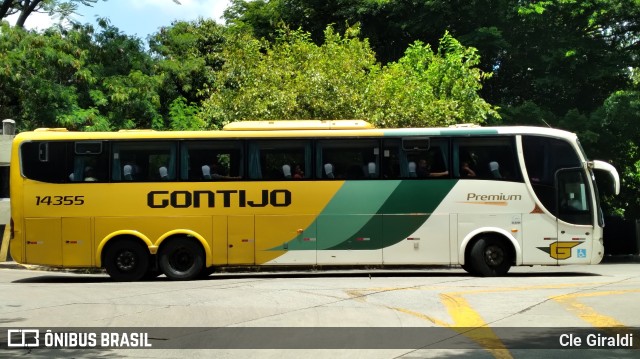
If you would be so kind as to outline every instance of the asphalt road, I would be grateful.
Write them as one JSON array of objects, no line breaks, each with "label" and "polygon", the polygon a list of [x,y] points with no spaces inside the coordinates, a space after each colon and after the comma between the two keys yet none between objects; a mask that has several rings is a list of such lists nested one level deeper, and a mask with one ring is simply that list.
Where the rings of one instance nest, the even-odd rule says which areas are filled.
[{"label": "asphalt road", "polygon": [[[116,283],[103,274],[83,274],[22,269],[9,265],[0,266],[0,357],[148,358],[221,357],[235,358],[254,357],[283,358],[313,357],[346,358],[413,358],[436,357],[535,358],[543,356],[584,357],[638,357],[640,353],[640,263],[610,263],[592,266],[532,267],[513,268],[508,276],[500,278],[476,278],[457,268],[389,269],[279,272],[217,273],[204,279],[190,282],[174,282],[162,277],[150,282]],[[57,332],[76,332],[82,329],[96,336],[98,346],[103,332],[114,332],[119,336],[106,348],[53,349],[45,346],[44,334],[47,329]],[[8,330],[35,328],[41,331],[39,346],[35,348],[7,348],[8,341],[18,342]],[[616,334],[633,340],[633,350],[618,340],[617,349],[605,348]],[[124,349],[133,342],[137,345],[150,345],[151,349]],[[417,346],[413,341],[414,337],[421,338]],[[138,338],[131,332],[142,332]]]}]

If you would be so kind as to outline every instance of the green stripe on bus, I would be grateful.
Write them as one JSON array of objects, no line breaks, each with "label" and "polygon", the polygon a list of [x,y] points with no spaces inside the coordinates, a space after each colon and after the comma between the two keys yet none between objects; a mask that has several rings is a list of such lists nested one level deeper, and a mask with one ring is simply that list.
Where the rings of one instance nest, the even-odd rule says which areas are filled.
[{"label": "green stripe on bus", "polygon": [[[402,181],[346,181],[325,208],[305,231],[315,227],[317,240],[315,248],[293,239],[287,243],[288,250],[341,250],[346,249],[363,250],[378,249],[398,243],[417,230],[429,217],[455,185],[458,180],[406,180]],[[285,246],[278,246],[272,250],[282,250]]]},{"label": "green stripe on bus", "polygon": [[[322,233],[317,243],[318,250],[327,249],[340,244],[347,238],[351,237],[370,221],[402,182],[400,181],[345,181],[343,185],[317,217],[305,230],[306,232],[310,228],[316,228],[318,233]],[[308,244],[301,243],[293,238],[287,244],[289,250],[307,250],[316,248],[309,248]],[[284,246],[278,246],[272,250],[282,250]],[[355,213],[359,215],[351,215]]]},{"label": "green stripe on bus", "polygon": [[[347,237],[345,232],[339,244],[327,249],[334,250],[343,250],[347,249],[358,250],[368,250],[379,249],[393,245],[405,239],[419,228],[425,222],[455,185],[458,180],[407,180],[401,182],[396,189],[374,216],[355,233]],[[350,218],[355,216],[346,216],[340,222],[348,222]],[[324,237],[324,233],[320,232],[320,236]],[[324,242],[321,238],[319,242]]]}]

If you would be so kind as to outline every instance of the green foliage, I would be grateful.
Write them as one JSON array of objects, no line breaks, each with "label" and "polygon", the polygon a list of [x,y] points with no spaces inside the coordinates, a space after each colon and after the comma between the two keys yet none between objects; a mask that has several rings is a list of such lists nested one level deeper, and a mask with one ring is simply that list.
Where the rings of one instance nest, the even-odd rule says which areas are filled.
[{"label": "green foliage", "polygon": [[378,68],[373,54],[366,42],[347,34],[344,38],[328,27],[325,44],[318,46],[310,41],[308,34],[299,31],[283,30],[275,43],[271,45],[249,38],[244,34],[238,34],[232,45],[226,49],[229,60],[218,74],[216,90],[204,104],[202,117],[211,121],[210,126],[215,128],[230,122],[242,119],[322,119],[362,117],[365,90],[369,81],[368,74]]},{"label": "green foliage", "polygon": [[4,22],[0,28],[0,91],[1,95],[0,114],[4,118],[15,118],[18,122],[19,128],[32,128],[36,126],[58,127],[57,118],[72,111],[78,100],[79,94],[76,86],[87,81],[91,77],[82,71],[87,60],[87,52],[67,40],[59,33],[53,31],[42,35],[16,28],[11,28]]},{"label": "green foliage", "polygon": [[52,28],[41,34],[3,24],[0,33],[0,74],[0,115],[4,118],[15,118],[20,129],[32,129],[36,127],[62,127],[85,130],[107,130],[138,127],[166,128],[160,110],[160,99],[157,91],[161,81],[151,71],[151,58],[145,53],[139,40],[122,34],[103,20],[99,33],[89,26],[75,26],[68,30]]},{"label": "green foliage", "polygon": [[621,174],[621,195],[611,199],[612,207],[620,209],[631,218],[640,218],[640,131],[637,130],[640,123],[640,85],[632,89],[613,93],[605,102],[602,108],[594,116],[602,120],[598,129],[601,133],[598,144],[603,146],[594,146],[593,151],[597,156],[611,161]]},{"label": "green foliage", "polygon": [[257,40],[244,39],[227,48],[229,61],[218,74],[217,90],[204,104],[201,118],[210,120],[209,127],[216,128],[233,121],[243,120],[366,118],[381,126],[419,126],[444,125],[462,122],[483,122],[488,116],[497,116],[495,109],[480,98],[477,92],[488,75],[474,67],[479,63],[479,56],[474,49],[466,48],[446,33],[442,40],[440,48],[436,54],[427,46],[420,43],[413,45],[399,62],[380,67],[367,41],[358,39],[358,28],[351,28],[342,36],[329,27],[325,31],[325,42],[318,46],[312,41],[309,34],[301,31],[283,30],[274,44],[266,44]]},{"label": "green foliage", "polygon": [[491,76],[476,68],[480,60],[475,49],[465,47],[448,34],[444,34],[436,54],[431,50],[430,46],[417,42],[410,46],[403,57],[397,62],[385,66],[381,74],[374,79],[371,87],[376,91],[369,97],[368,110],[374,123],[384,127],[417,127],[442,126],[460,123],[483,123],[490,117],[497,119],[498,115],[495,108],[487,103],[477,93],[482,87],[481,82]]},{"label": "green foliage", "polygon": [[[227,36],[227,29],[211,20],[202,19],[192,22],[177,21],[169,27],[164,27],[150,39],[149,45],[153,56],[155,56],[155,73],[162,77],[160,92],[162,103],[169,104],[176,98],[183,97],[187,102],[198,104],[209,95],[211,86],[215,83],[215,72],[220,70],[225,61],[221,51],[225,45]],[[168,109],[163,108],[163,113]]]},{"label": "green foliage", "polygon": [[198,118],[196,116],[200,108],[194,104],[187,104],[186,99],[182,97],[178,97],[173,101],[171,103],[169,112],[171,129],[174,130],[196,130],[203,129],[205,124]]}]

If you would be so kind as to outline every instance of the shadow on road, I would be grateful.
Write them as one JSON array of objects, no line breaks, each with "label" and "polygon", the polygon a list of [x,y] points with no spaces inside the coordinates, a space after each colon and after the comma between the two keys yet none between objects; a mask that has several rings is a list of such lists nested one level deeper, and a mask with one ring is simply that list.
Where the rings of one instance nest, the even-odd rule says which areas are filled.
[{"label": "shadow on road", "polygon": [[[399,278],[427,277],[432,278],[475,278],[462,270],[452,269],[386,270],[373,270],[359,269],[357,270],[318,270],[287,272],[281,271],[242,272],[238,271],[221,273],[217,272],[201,277],[196,281],[213,280],[246,279],[312,278],[372,278],[376,277]],[[107,275],[84,274],[62,275],[48,274],[13,281],[13,283],[94,283],[113,282]],[[569,277],[580,277],[601,276],[600,274],[588,272],[576,272],[555,271],[553,272],[509,273],[504,278],[530,277],[535,278],[548,277],[552,278]],[[171,281],[163,275],[145,282],[162,281]]]}]

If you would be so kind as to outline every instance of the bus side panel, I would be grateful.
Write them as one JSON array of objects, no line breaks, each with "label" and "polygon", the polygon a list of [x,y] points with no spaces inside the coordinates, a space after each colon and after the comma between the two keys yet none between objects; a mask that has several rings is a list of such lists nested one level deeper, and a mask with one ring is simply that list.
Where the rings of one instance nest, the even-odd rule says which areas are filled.
[{"label": "bus side panel", "polygon": [[74,218],[62,218],[62,264],[66,267],[89,267],[93,265],[92,247],[91,226],[91,219],[87,217],[78,217]]},{"label": "bus side panel", "polygon": [[[436,215],[416,214],[406,215],[384,215],[384,228],[385,246],[383,250],[384,264],[449,264],[449,215],[445,214]],[[406,229],[418,228],[416,230],[406,234]],[[403,237],[399,240],[398,235]]]},{"label": "bus side panel", "polygon": [[592,256],[594,227],[587,225],[575,225],[558,220],[558,247],[561,249],[557,249],[559,264],[591,264]]},{"label": "bus side panel", "polygon": [[372,264],[382,264],[383,230],[383,215],[320,215],[317,221],[318,231],[318,264],[338,264],[349,265]]},{"label": "bus side panel", "polygon": [[[482,233],[498,234],[504,236],[512,236],[516,243],[510,242],[514,248],[516,253],[522,249],[522,216],[518,214],[489,213],[485,214],[468,213],[462,214],[458,214],[458,247],[462,250],[465,240],[470,239],[475,234],[482,237]],[[469,241],[464,248],[466,253],[473,248],[468,246]],[[512,258],[518,263],[517,258]]]},{"label": "bus side panel", "polygon": [[227,224],[228,234],[227,238],[228,250],[228,265],[251,265],[255,264],[255,233],[254,229],[255,225],[254,220],[254,216],[248,215],[227,216]]},{"label": "bus side panel", "polygon": [[212,232],[213,234],[210,240],[210,245],[212,252],[212,265],[228,265],[228,257],[227,235],[228,231],[227,226],[227,216],[212,216]]},{"label": "bus side panel", "polygon": [[546,214],[541,212],[523,214],[523,233],[524,237],[523,244],[523,264],[528,265],[540,264],[547,265],[555,265],[559,264],[556,258],[557,248],[557,220]]},{"label": "bus side panel", "polygon": [[263,216],[256,216],[256,264],[263,264],[286,265],[316,265],[316,226],[314,220],[316,216],[308,215],[265,215]]},{"label": "bus side panel", "polygon": [[58,266],[62,266],[61,227],[61,218],[26,218],[25,223],[26,255],[25,262],[31,264]]},{"label": "bus side panel", "polygon": [[458,214],[454,213],[449,215],[449,232],[450,264],[460,264],[460,260],[459,251],[460,250],[457,239],[458,237]]}]

